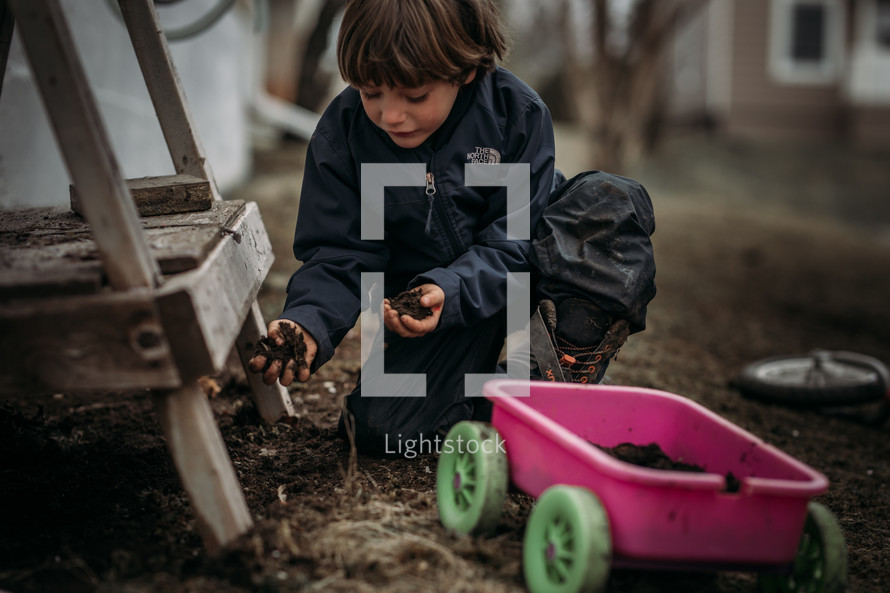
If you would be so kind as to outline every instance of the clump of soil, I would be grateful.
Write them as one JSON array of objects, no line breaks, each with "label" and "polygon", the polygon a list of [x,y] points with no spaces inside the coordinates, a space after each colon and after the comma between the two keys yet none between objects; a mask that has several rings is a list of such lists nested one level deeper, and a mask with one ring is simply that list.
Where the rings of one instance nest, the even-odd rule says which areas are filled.
[{"label": "clump of soil", "polygon": [[416,319],[421,320],[432,315],[432,309],[424,307],[419,303],[423,292],[418,288],[409,291],[405,291],[390,299],[390,306],[401,315],[408,315]]},{"label": "clump of soil", "polygon": [[289,324],[282,324],[278,327],[283,339],[283,343],[279,345],[276,339],[269,336],[265,336],[259,339],[254,348],[253,356],[264,356],[266,361],[262,373],[269,369],[273,361],[280,360],[283,368],[292,360],[296,362],[297,369],[307,367],[305,356],[307,349],[302,332],[298,333],[294,327]]},{"label": "clump of soil", "polygon": [[725,476],[726,484],[725,492],[734,493],[739,492],[741,488],[741,482],[732,472],[728,472]]},{"label": "clump of soil", "polygon": [[704,469],[699,466],[671,459],[661,448],[658,444],[653,442],[646,445],[637,445],[630,443],[623,443],[611,448],[597,445],[600,449],[619,460],[639,466],[654,469],[699,472],[704,472]]},{"label": "clump of soil", "polygon": [[[622,443],[612,448],[595,445],[600,449],[615,458],[634,465],[653,469],[683,471],[703,473],[704,469],[697,465],[671,459],[656,442],[645,445],[637,445],[630,443]],[[726,485],[725,491],[730,493],[739,492],[742,483],[731,471],[725,475]]]}]

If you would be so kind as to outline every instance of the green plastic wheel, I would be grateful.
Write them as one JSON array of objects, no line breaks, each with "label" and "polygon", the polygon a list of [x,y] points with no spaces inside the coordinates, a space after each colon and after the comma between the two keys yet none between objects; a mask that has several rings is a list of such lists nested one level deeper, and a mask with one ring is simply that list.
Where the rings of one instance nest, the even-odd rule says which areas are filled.
[{"label": "green plastic wheel", "polygon": [[505,502],[509,476],[506,454],[503,448],[503,441],[494,428],[486,423],[465,421],[457,424],[449,431],[442,445],[437,470],[437,500],[441,522],[445,527],[462,533],[478,535],[492,532],[497,525]]},{"label": "green plastic wheel", "polygon": [[539,498],[528,522],[524,538],[523,549],[524,570],[526,583],[531,593],[596,593],[604,590],[609,577],[612,548],[608,517],[599,499],[589,490],[579,487],[557,485],[546,490]]},{"label": "green plastic wheel", "polygon": [[847,577],[847,552],[845,540],[839,525],[832,513],[821,504],[810,501],[806,521],[791,574],[764,573],[759,576],[760,589],[765,593],[839,593],[845,590]]}]

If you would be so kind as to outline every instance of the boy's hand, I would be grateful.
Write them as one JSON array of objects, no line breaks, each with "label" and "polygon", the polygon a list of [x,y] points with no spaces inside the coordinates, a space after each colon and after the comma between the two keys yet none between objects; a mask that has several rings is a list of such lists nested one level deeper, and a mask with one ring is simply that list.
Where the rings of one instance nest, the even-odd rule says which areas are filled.
[{"label": "boy's hand", "polygon": [[[282,345],[284,341],[280,328],[284,324],[292,325],[297,334],[302,334],[306,347],[305,359],[306,365],[298,369],[296,360],[290,359],[285,366],[280,360],[273,360],[270,366],[263,374],[263,382],[268,385],[274,384],[277,379],[285,387],[291,384],[295,378],[302,382],[308,381],[310,374],[309,369],[317,352],[317,344],[310,334],[299,325],[292,321],[280,319],[271,322],[268,327],[268,337],[275,339],[277,344]],[[266,364],[266,356],[259,355],[251,358],[248,363],[249,369],[256,373],[262,372]]]},{"label": "boy's hand", "polygon": [[431,315],[421,320],[416,319],[408,315],[400,315],[390,305],[389,299],[384,299],[383,306],[383,318],[385,327],[400,336],[405,337],[420,337],[434,330],[438,325],[445,299],[444,291],[437,284],[424,284],[415,288],[421,290],[422,294],[420,301],[421,306],[428,308],[432,311]]}]

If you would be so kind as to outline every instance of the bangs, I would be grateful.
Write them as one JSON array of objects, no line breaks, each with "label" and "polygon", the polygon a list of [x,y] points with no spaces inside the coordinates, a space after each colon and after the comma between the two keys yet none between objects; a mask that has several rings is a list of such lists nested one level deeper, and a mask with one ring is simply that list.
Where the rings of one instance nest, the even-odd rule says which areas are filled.
[{"label": "bangs", "polygon": [[340,66],[341,74],[346,82],[356,87],[377,87],[381,86],[415,88],[435,79],[450,79],[461,73],[456,69],[443,69],[434,67],[417,58],[425,50],[412,47],[398,47],[392,44],[375,44],[371,42],[365,42],[358,47],[353,57],[343,60]]},{"label": "bangs", "polygon": [[346,82],[356,87],[376,87],[380,86],[416,88],[433,80],[445,80],[460,84],[485,56],[464,32],[444,27],[436,27],[434,21],[418,10],[418,0],[408,0],[402,4],[402,10],[384,10],[364,13],[361,26],[348,21],[350,15],[345,13],[338,40],[338,64],[341,75]]}]

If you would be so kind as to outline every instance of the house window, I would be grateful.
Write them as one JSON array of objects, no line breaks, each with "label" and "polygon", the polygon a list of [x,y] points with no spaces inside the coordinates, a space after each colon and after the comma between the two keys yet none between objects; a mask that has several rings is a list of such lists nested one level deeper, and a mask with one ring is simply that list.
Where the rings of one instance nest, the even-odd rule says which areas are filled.
[{"label": "house window", "polygon": [[876,41],[879,46],[886,49],[890,49],[890,0],[877,0],[876,19]]},{"label": "house window", "polygon": [[844,12],[841,0],[772,0],[772,9],[770,15],[769,60],[768,69],[773,78],[779,82],[789,84],[829,84],[837,81],[842,59],[843,45],[842,41]]},{"label": "house window", "polygon": [[791,37],[791,56],[793,60],[805,62],[818,62],[824,59],[825,49],[825,7],[821,5],[799,3],[792,8]]}]

